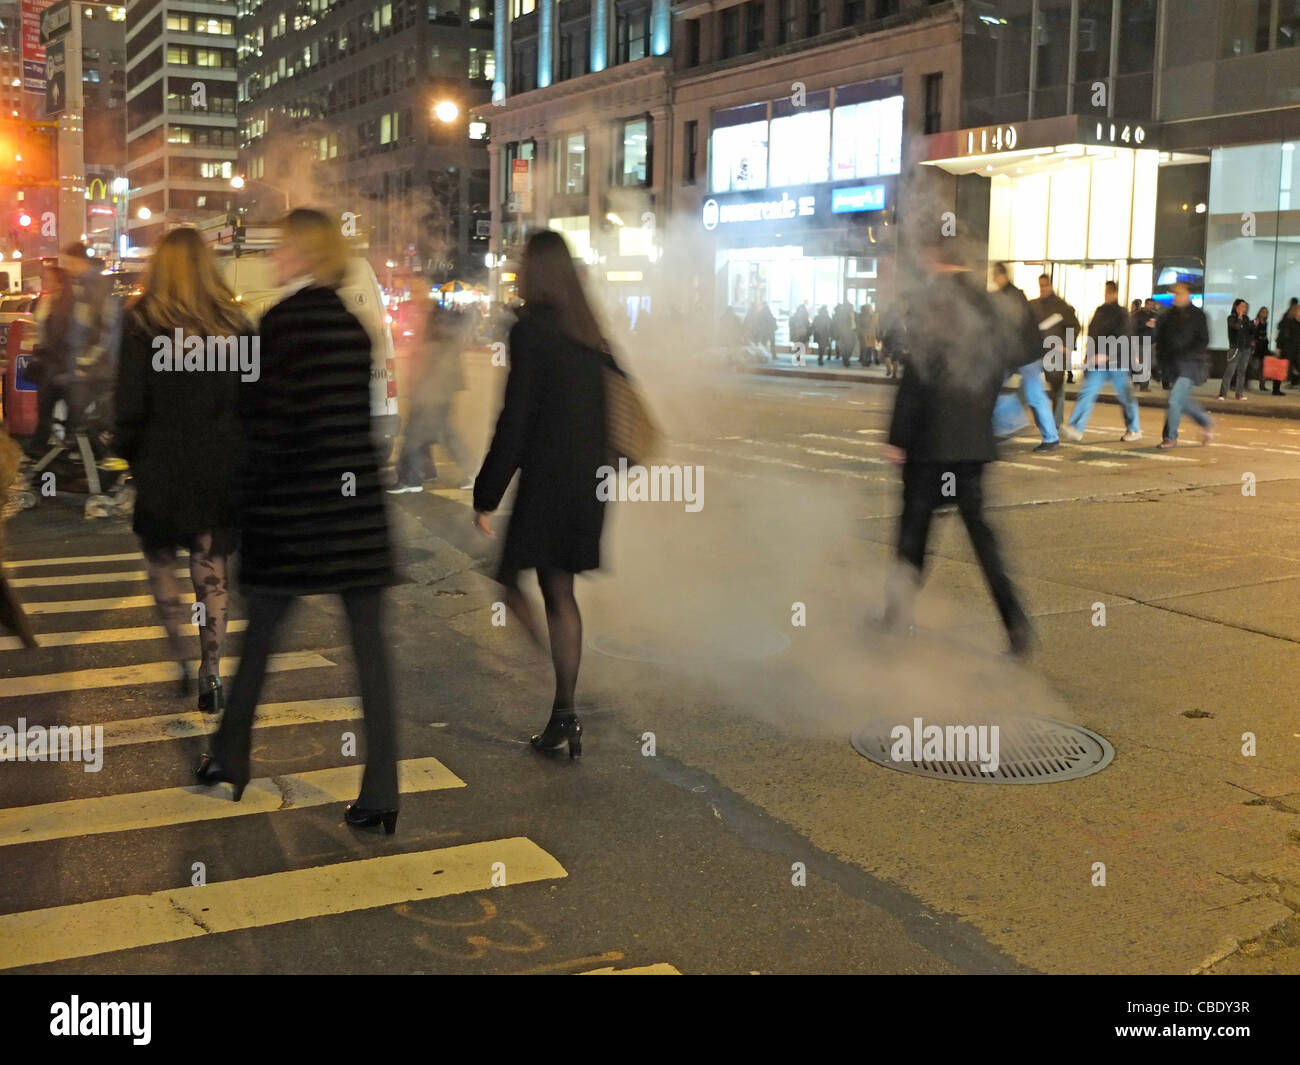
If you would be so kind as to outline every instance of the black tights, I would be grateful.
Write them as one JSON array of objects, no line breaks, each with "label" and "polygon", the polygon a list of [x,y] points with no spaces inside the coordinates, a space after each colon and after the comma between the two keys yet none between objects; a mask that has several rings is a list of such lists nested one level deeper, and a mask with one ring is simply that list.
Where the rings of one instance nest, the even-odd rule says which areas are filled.
[{"label": "black tights", "polygon": [[[221,652],[227,625],[228,603],[227,562],[226,556],[212,553],[212,534],[204,533],[195,538],[189,553],[189,569],[196,600],[202,607],[199,629],[201,660],[200,675],[219,675]],[[181,620],[185,613],[174,573],[177,561],[176,549],[168,548],[145,553],[147,576],[175,658],[182,663],[188,659],[181,634]]]},{"label": "black tights", "polygon": [[[541,568],[537,572],[544,603],[556,684],[553,711],[573,709],[582,648],[582,620],[573,590],[574,574],[562,570]],[[531,604],[515,584],[506,589],[505,603],[519,620],[536,646],[544,647]]]}]

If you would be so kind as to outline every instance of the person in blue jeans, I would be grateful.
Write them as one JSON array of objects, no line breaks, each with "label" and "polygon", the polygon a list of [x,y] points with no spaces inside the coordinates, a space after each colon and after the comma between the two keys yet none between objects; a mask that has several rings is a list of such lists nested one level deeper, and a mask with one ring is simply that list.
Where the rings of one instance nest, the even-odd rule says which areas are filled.
[{"label": "person in blue jeans", "polygon": [[1067,439],[1081,441],[1097,396],[1104,384],[1110,382],[1116,391],[1125,416],[1126,430],[1121,439],[1126,442],[1141,440],[1138,405],[1130,390],[1131,351],[1134,346],[1130,335],[1128,314],[1118,300],[1118,286],[1113,280],[1105,282],[1105,302],[1096,309],[1088,326],[1090,361],[1071,418],[1062,430]]},{"label": "person in blue jeans", "polygon": [[1042,348],[1036,322],[1032,316],[1029,303],[1023,292],[1011,282],[1005,263],[997,262],[991,268],[994,304],[1005,318],[1008,335],[1014,338],[1028,361],[1019,368],[1021,398],[1033,415],[1043,441],[1034,450],[1038,452],[1049,452],[1059,448],[1059,435],[1052,403],[1046,392],[1041,358]]},{"label": "person in blue jeans", "polygon": [[1191,303],[1189,284],[1179,281],[1173,288],[1173,304],[1159,319],[1156,326],[1155,343],[1161,365],[1169,368],[1175,380],[1170,391],[1168,411],[1160,449],[1177,447],[1179,426],[1183,414],[1187,413],[1202,429],[1202,443],[1208,445],[1213,439],[1213,422],[1191,394],[1192,388],[1202,376],[1209,341],[1208,324],[1203,311]]}]

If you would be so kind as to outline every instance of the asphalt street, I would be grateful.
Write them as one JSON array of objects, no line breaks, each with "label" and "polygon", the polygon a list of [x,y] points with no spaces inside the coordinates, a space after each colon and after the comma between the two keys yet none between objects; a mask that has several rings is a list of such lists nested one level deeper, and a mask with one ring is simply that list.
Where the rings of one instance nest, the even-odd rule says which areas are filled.
[{"label": "asphalt street", "polygon": [[[328,598],[300,602],[265,690],[254,743],[254,784],[238,806],[224,789],[193,788],[189,769],[211,724],[180,698],[126,521],[83,522],[73,496],[49,501],[10,520],[8,568],[48,645],[30,652],[0,641],[0,723],[103,725],[106,748],[99,773],[75,764],[16,763],[0,776],[0,967],[12,971],[99,973],[238,972],[1300,972],[1300,754],[1291,693],[1300,629],[1293,606],[1300,568],[1290,514],[1299,501],[1300,430],[1282,420],[1221,416],[1216,444],[1157,451],[1162,411],[1143,409],[1144,441],[1123,445],[1118,408],[1098,406],[1085,442],[1038,456],[1031,434],[1010,442],[988,478],[993,520],[1042,642],[1027,664],[1012,662],[958,520],[938,519],[915,640],[883,636],[875,625],[898,506],[898,473],[881,454],[893,390],[874,385],[727,375],[699,366],[646,361],[637,366],[669,436],[660,462],[700,468],[698,509],[679,501],[615,503],[609,522],[605,572],[582,582],[587,647],[579,693],[587,735],[581,764],[537,756],[526,744],[549,707],[548,664],[498,615],[492,544],[472,530],[470,500],[451,471],[422,494],[391,497],[402,564],[388,619],[402,725],[403,807],[395,836],[347,829],[341,811],[358,779],[356,687],[341,612]],[[1015,709],[1085,725],[1115,745],[1114,763],[1084,780],[1012,788],[924,779],[877,767],[855,752],[847,737],[860,724],[954,712],[985,720]],[[476,354],[459,415],[480,454],[503,372]]]}]

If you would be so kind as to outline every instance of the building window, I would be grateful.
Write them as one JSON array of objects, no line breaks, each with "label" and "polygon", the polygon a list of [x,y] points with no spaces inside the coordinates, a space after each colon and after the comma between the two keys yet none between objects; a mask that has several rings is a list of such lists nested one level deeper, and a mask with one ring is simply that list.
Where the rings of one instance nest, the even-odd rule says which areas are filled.
[{"label": "building window", "polygon": [[806,36],[813,37],[826,31],[826,23],[825,0],[806,0]]},{"label": "building window", "polygon": [[900,174],[903,119],[903,96],[897,95],[880,98],[861,99],[862,95],[875,96],[871,83],[837,90],[837,101],[832,120],[833,169],[832,180],[873,177]]},{"label": "building window", "polygon": [[513,55],[512,83],[511,92],[518,93],[529,91],[537,87],[537,71],[538,67],[537,46],[535,39],[515,47]]},{"label": "building window", "polygon": [[684,123],[684,139],[683,179],[686,184],[695,184],[697,179],[698,131],[698,121],[692,120]]},{"label": "building window", "polygon": [[585,132],[563,136],[554,144],[555,162],[555,192],[559,195],[580,195],[588,192],[586,162],[586,141]]},{"label": "building window", "polygon": [[763,0],[751,0],[745,7],[746,28],[745,33],[745,48],[747,52],[757,51],[764,46],[764,5]]},{"label": "building window", "polygon": [[622,122],[616,129],[616,148],[617,160],[613,183],[623,186],[644,186],[649,184],[651,152],[649,119],[643,117]]},{"label": "building window", "polygon": [[709,166],[711,178],[711,192],[722,192],[761,189],[767,186],[768,154],[768,124],[766,103],[715,112],[709,150]]},{"label": "building window", "polygon": [[866,0],[845,0],[843,7],[843,24],[847,26],[856,24],[865,21],[866,17],[867,4]]},{"label": "building window", "polygon": [[699,19],[691,19],[684,22],[684,65],[688,67],[694,67],[699,65],[701,60],[701,23]]},{"label": "building window", "polygon": [[619,13],[617,21],[617,54],[619,63],[633,62],[646,57],[649,53],[650,23],[650,9],[646,7]]},{"label": "building window", "polygon": [[560,43],[560,80],[581,76],[589,72],[590,39],[590,29],[587,24],[576,27],[566,27],[562,32]]},{"label": "building window", "polygon": [[800,38],[800,30],[801,4],[800,0],[781,0],[779,19],[779,43],[784,44],[792,42]]},{"label": "building window", "polygon": [[769,171],[768,184],[775,187],[827,182],[829,175],[831,129],[829,92],[823,91],[810,94],[796,107],[788,97],[774,102],[769,135]]},{"label": "building window", "polygon": [[732,7],[722,11],[721,55],[723,59],[731,58],[739,54],[740,48],[740,7]]},{"label": "building window", "polygon": [[1220,22],[1221,54],[1223,58],[1268,51],[1272,0],[1227,0],[1220,4]]},{"label": "building window", "polygon": [[942,107],[943,75],[942,71],[924,75],[924,110],[923,133],[927,135],[939,132],[942,126]]},{"label": "building window", "polygon": [[527,14],[532,13],[535,9],[535,0],[510,0],[511,4],[511,18],[515,19]]}]

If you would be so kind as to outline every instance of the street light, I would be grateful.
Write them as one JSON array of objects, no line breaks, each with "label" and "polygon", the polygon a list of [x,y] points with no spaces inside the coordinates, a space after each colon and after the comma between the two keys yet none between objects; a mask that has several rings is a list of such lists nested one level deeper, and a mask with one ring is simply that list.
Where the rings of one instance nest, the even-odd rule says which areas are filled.
[{"label": "street light", "polygon": [[150,208],[146,207],[140,207],[137,213],[139,219],[147,221],[152,217],[152,212]]},{"label": "street light", "polygon": [[231,178],[230,181],[231,187],[236,190],[242,190],[245,186],[245,180],[242,176],[236,175]]},{"label": "street light", "polygon": [[434,114],[437,119],[445,124],[449,124],[456,121],[460,114],[460,110],[457,104],[450,100],[444,100],[437,103],[434,109]]}]

